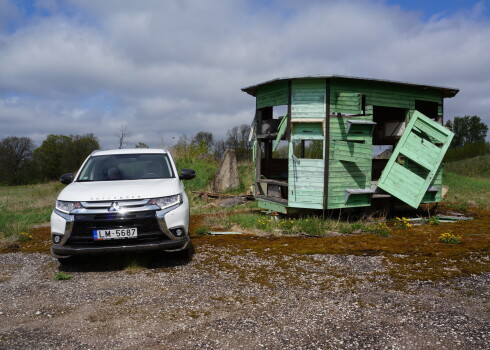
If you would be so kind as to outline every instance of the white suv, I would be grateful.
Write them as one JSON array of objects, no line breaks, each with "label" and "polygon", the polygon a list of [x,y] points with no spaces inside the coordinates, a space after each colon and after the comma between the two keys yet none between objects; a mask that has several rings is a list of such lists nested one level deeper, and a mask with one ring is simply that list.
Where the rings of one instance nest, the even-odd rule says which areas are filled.
[{"label": "white suv", "polygon": [[183,169],[179,177],[174,162],[170,154],[164,150],[156,149],[121,149],[123,150],[95,151],[87,158],[76,175],[68,174],[62,175],[60,181],[65,184],[69,184],[58,196],[51,218],[52,252],[61,262],[73,255],[115,252],[136,252],[153,250],[176,251],[190,249],[189,230],[189,204],[181,180],[193,179],[196,175],[192,169]]}]

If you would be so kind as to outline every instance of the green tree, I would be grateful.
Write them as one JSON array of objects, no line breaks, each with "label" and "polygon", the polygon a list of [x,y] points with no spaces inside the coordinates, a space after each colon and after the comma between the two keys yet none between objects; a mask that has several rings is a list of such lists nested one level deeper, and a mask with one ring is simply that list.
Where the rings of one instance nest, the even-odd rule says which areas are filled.
[{"label": "green tree", "polygon": [[210,152],[213,148],[214,142],[214,138],[212,133],[211,132],[199,131],[192,139],[192,144],[204,150],[205,150],[206,153]]},{"label": "green tree", "polygon": [[0,181],[12,185],[17,185],[30,181],[29,174],[25,171],[28,167],[34,150],[34,145],[31,139],[27,137],[18,137],[13,136],[2,139],[0,142]]},{"label": "green tree", "polygon": [[149,147],[146,143],[142,142],[137,142],[139,143],[135,145],[135,148],[149,148]]},{"label": "green tree", "polygon": [[63,172],[63,159],[66,153],[66,150],[70,142],[70,137],[63,135],[56,135],[50,134],[34,152],[34,160],[39,171],[39,177],[42,179],[57,179]]},{"label": "green tree", "polygon": [[250,160],[252,156],[252,143],[248,141],[250,130],[250,126],[246,124],[242,124],[232,128],[227,131],[226,148],[234,150],[237,156],[237,160],[241,161],[246,160]]},{"label": "green tree", "polygon": [[40,147],[34,151],[34,158],[36,165],[39,170],[39,175],[40,179],[58,179],[60,175],[64,173],[77,171],[88,155],[93,151],[100,148],[98,140],[93,134],[79,135],[54,135],[50,134],[43,142]]},{"label": "green tree", "polygon": [[488,131],[488,127],[485,123],[481,121],[480,117],[476,116],[466,116],[462,117],[455,117],[453,121],[447,121],[445,125],[453,131],[455,135],[451,144],[451,148],[462,147],[467,144],[484,142]]},{"label": "green tree", "polygon": [[89,154],[96,150],[100,148],[99,142],[96,136],[91,133],[83,135],[70,135],[71,142],[69,143],[67,151],[63,158],[63,167],[69,171],[73,172],[79,169],[82,164]]}]

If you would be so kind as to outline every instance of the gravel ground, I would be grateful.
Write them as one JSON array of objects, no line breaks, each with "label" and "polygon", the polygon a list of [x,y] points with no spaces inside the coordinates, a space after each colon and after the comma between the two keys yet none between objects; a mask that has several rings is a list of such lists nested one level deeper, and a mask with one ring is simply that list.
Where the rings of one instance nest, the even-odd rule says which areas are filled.
[{"label": "gravel ground", "polygon": [[0,254],[0,349],[6,349],[272,349],[490,349],[490,275],[479,275],[440,283],[412,282],[401,288],[393,286],[385,272],[384,258],[376,256],[322,255],[296,256],[292,255],[272,256],[257,255],[247,250],[237,252],[203,244],[190,261],[168,254],[152,260],[148,267],[119,268],[111,262],[119,257],[99,258],[80,262],[63,269],[73,279],[60,281],[52,279],[60,269],[57,261],[49,255],[18,253]]}]

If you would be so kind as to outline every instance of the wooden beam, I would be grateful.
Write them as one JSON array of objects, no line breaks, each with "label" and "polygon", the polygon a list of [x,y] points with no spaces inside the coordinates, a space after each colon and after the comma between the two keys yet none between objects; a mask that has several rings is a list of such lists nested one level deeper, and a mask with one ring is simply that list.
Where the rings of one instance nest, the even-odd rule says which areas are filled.
[{"label": "wooden beam", "polygon": [[291,122],[292,116],[291,112],[292,96],[292,82],[290,79],[288,82],[288,109],[287,116],[288,120],[287,123],[287,128],[285,132],[286,134],[286,140],[289,142],[291,139]]},{"label": "wooden beam", "polygon": [[324,189],[323,198],[323,210],[328,209],[328,192],[329,170],[329,163],[330,135],[330,99],[331,85],[331,81],[328,77],[326,80],[325,101],[325,126],[324,145],[325,143],[324,152],[324,182],[323,191]]}]

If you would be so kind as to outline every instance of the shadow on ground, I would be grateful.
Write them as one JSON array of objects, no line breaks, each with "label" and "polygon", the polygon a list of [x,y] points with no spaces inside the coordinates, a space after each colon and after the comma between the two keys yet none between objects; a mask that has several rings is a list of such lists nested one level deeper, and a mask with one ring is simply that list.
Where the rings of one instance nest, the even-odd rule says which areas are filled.
[{"label": "shadow on ground", "polygon": [[194,251],[192,248],[190,252],[162,252],[142,253],[120,254],[93,255],[73,257],[66,259],[61,259],[59,267],[59,271],[68,272],[98,272],[111,271],[147,269],[170,268],[186,265],[191,262]]}]

